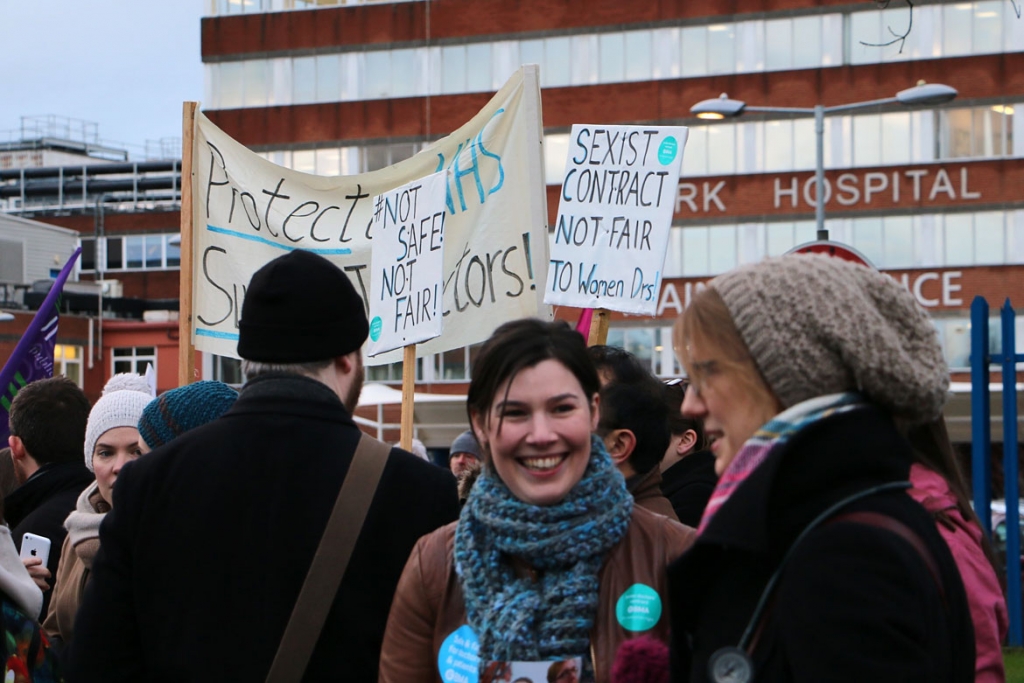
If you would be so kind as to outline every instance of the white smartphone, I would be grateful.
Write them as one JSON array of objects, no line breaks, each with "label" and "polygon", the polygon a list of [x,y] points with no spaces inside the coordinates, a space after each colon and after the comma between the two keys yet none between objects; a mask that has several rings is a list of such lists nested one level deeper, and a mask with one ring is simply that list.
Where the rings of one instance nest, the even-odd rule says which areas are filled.
[{"label": "white smartphone", "polygon": [[30,533],[25,533],[23,536],[20,553],[21,559],[25,559],[39,557],[42,561],[42,566],[47,566],[51,543],[50,539]]}]

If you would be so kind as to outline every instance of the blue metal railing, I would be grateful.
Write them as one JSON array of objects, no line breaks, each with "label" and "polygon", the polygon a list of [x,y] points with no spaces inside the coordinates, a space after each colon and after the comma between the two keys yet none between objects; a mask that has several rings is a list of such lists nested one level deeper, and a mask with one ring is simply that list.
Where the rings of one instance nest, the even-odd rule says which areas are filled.
[{"label": "blue metal railing", "polygon": [[1024,630],[1022,626],[1022,606],[1018,466],[1018,414],[1016,382],[1016,364],[1024,361],[1024,354],[1016,354],[1015,313],[1008,298],[1001,310],[1002,354],[989,354],[989,305],[981,296],[974,298],[971,308],[971,361],[972,473],[974,506],[986,534],[991,538],[991,438],[989,372],[990,364],[1001,364],[1002,392],[1003,448],[1006,548],[1007,601],[1010,619],[1009,645],[1024,646]]}]

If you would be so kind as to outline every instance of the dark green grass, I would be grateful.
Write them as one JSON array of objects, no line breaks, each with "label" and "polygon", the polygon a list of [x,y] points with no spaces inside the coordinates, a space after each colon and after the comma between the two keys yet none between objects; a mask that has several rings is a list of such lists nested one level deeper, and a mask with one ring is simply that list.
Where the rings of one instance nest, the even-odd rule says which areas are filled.
[{"label": "dark green grass", "polygon": [[1007,683],[1024,683],[1024,649],[1020,648],[1004,648],[1004,659]]}]

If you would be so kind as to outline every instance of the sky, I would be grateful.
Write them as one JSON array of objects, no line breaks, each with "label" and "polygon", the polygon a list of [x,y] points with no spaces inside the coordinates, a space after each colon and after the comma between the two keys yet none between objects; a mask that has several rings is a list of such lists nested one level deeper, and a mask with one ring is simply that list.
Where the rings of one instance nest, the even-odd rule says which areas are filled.
[{"label": "sky", "polygon": [[209,0],[0,0],[0,39],[5,65],[0,83],[0,141],[16,139],[22,116],[55,115],[97,123],[100,138],[106,143],[120,143],[140,160],[146,141],[181,137],[182,101],[202,99],[203,77],[200,49],[200,20]]}]

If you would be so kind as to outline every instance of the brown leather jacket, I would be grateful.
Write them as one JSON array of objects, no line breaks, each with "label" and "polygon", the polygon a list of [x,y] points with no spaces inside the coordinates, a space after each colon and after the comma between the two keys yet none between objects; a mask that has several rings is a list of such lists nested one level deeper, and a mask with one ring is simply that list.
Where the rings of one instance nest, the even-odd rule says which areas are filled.
[{"label": "brown leather jacket", "polygon": [[652,470],[645,474],[636,476],[627,481],[627,486],[634,499],[636,504],[658,514],[663,515],[674,521],[679,521],[670,501],[662,492],[661,487],[662,477],[659,469],[656,465]]},{"label": "brown leather jacket", "polygon": [[[457,521],[419,539],[405,567],[392,604],[381,654],[379,683],[442,683],[438,670],[438,653],[445,638],[467,622],[460,584],[454,570],[453,549]],[[645,632],[667,642],[668,617],[666,566],[693,543],[695,530],[635,505],[630,525],[624,540],[611,549],[600,573],[600,596],[598,612],[591,635],[591,653],[598,683],[607,683],[618,647],[623,641],[642,634],[625,630],[616,618],[616,607],[620,596],[637,582],[654,589],[661,598],[662,614],[652,629]]]}]

